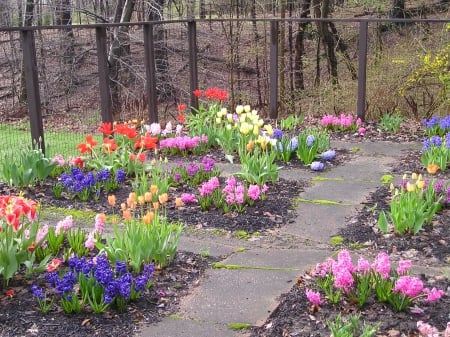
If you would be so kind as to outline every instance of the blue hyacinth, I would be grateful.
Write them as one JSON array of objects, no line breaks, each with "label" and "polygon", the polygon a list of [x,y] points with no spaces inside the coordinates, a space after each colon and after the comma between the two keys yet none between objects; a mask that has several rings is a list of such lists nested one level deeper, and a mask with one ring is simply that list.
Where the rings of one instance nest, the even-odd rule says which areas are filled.
[{"label": "blue hyacinth", "polygon": [[324,170],[325,166],[325,164],[321,162],[317,161],[313,161],[315,162],[312,162],[310,166],[312,170],[316,171],[320,171]]}]

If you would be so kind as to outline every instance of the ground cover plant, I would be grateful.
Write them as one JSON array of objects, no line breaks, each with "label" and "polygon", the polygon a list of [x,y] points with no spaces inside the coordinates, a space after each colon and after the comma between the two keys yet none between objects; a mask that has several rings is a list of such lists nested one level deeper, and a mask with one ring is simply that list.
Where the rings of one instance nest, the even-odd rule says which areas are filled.
[{"label": "ground cover plant", "polygon": [[[56,170],[48,178],[51,186],[60,181],[64,190],[58,194],[46,192],[45,186],[5,186],[5,191],[25,193],[26,197],[34,196],[44,204],[51,203],[83,209],[89,207],[98,211],[93,229],[72,228],[69,219],[50,228],[43,225],[41,237],[19,248],[27,253],[26,260],[17,264],[31,270],[24,279],[19,267],[2,278],[11,286],[3,289],[5,296],[1,299],[5,307],[17,311],[20,300],[35,309],[27,329],[32,329],[32,323],[39,315],[39,310],[55,317],[80,314],[84,320],[102,322],[94,313],[106,313],[112,317],[121,317],[121,324],[128,325],[142,305],[151,311],[164,302],[164,295],[158,289],[160,280],[154,271],[164,276],[175,265],[185,263],[179,260],[184,254],[177,251],[177,242],[183,227],[191,225],[198,229],[218,226],[230,232],[243,232],[253,234],[285,224],[293,214],[291,204],[302,188],[302,182],[294,183],[278,178],[281,162],[287,164],[295,162],[298,168],[308,170],[325,170],[338,161],[340,152],[330,148],[331,131],[314,127],[297,130],[280,130],[266,123],[250,107],[238,106],[230,119],[230,129],[218,119],[227,116],[219,102],[212,101],[213,112],[217,117],[210,119],[209,135],[198,136],[190,133],[189,116],[184,117],[181,107],[176,127],[134,122],[102,124],[98,131],[105,137],[99,142],[89,135],[78,147],[81,156],[62,161],[59,157],[50,161]],[[231,157],[239,171],[225,179],[214,165],[226,156]],[[221,138],[211,132],[215,128],[229,130],[233,141],[227,151],[217,149]],[[3,211],[2,228],[10,229],[17,225],[10,216],[13,212],[8,202]],[[339,132],[349,132],[360,139],[367,130],[357,130],[352,123],[339,126]],[[333,330],[347,327],[347,317],[341,317],[327,323]],[[175,148],[161,148],[157,145],[166,140],[175,140]],[[191,256],[203,269],[210,263],[201,257]],[[86,334],[92,333],[92,329],[102,329],[100,322],[86,328]],[[215,89],[213,99],[221,102],[223,92]],[[3,230],[0,235],[19,235],[21,231]],[[292,161],[278,154],[284,151],[291,152]],[[5,323],[12,313],[8,311],[0,317]],[[167,158],[182,160],[171,166]],[[414,191],[423,190],[419,178]],[[215,137],[219,142],[209,145],[209,137]],[[113,228],[114,236],[104,231],[105,227]],[[110,177],[115,177],[112,186],[108,185]],[[157,320],[160,315],[152,313],[152,319]],[[21,236],[12,242],[24,242]],[[283,136],[288,137],[287,145],[283,143]],[[316,297],[315,292],[309,292],[311,298]],[[209,106],[206,102],[203,108],[209,111]],[[402,193],[414,192],[407,188]],[[84,291],[88,288],[93,289],[91,293]],[[375,324],[366,330],[373,331]],[[442,202],[434,197],[432,202]],[[48,275],[41,272],[46,268]]]}]

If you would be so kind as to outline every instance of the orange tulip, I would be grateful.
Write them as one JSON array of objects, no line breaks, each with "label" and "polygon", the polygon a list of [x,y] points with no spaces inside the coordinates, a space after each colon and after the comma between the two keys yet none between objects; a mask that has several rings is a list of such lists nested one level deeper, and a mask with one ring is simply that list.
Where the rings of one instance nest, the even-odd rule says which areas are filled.
[{"label": "orange tulip", "polygon": [[440,168],[437,164],[428,164],[426,168],[428,173],[431,174],[436,174],[437,172]]},{"label": "orange tulip", "polygon": [[166,193],[161,194],[158,198],[159,202],[162,204],[166,203],[168,200],[168,194]]},{"label": "orange tulip", "polygon": [[159,209],[159,202],[153,202],[153,207],[155,210]]},{"label": "orange tulip", "polygon": [[149,211],[143,216],[143,221],[145,224],[149,224],[153,221],[155,216],[154,213],[155,212]]},{"label": "orange tulip", "polygon": [[127,210],[123,210],[123,218],[126,220],[130,220],[131,218],[131,214],[130,210],[126,209]]},{"label": "orange tulip", "polygon": [[144,205],[145,201],[145,197],[142,195],[141,194],[138,198],[138,201],[139,205]]},{"label": "orange tulip", "polygon": [[247,152],[251,152],[253,150],[254,146],[254,144],[255,144],[253,140],[251,140],[247,143],[246,148]]},{"label": "orange tulip", "polygon": [[108,204],[113,207],[114,207],[116,203],[116,199],[115,195],[108,195]]},{"label": "orange tulip", "polygon": [[179,197],[178,196],[175,200],[175,204],[177,208],[182,207],[183,203],[181,198]]},{"label": "orange tulip", "polygon": [[147,202],[151,202],[153,198],[153,196],[151,192],[146,192],[144,195],[145,201]]},{"label": "orange tulip", "polygon": [[158,192],[158,186],[156,185],[151,185],[150,190],[151,193],[153,194],[157,194]]}]

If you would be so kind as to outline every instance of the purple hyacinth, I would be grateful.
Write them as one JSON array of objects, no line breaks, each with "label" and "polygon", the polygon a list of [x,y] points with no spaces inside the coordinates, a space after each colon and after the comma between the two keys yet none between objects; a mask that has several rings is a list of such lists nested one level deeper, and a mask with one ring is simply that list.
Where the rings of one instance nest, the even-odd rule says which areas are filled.
[{"label": "purple hyacinth", "polygon": [[202,158],[202,168],[204,172],[211,172],[213,169],[215,165],[215,161],[213,158],[207,157],[206,156]]}]

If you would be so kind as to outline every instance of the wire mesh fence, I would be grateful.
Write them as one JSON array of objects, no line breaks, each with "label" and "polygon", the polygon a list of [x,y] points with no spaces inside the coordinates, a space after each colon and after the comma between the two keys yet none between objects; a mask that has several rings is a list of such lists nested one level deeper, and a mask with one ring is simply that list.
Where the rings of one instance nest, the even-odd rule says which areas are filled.
[{"label": "wire mesh fence", "polygon": [[[359,20],[316,21],[281,20],[279,40],[283,41],[280,45],[278,66],[279,116],[307,114],[317,116],[325,114],[355,113],[358,84]],[[34,31],[44,131],[50,155],[60,151],[76,155],[76,144],[82,141],[87,134],[95,133],[101,121],[101,108],[95,27],[73,25],[69,27],[38,28]],[[439,92],[442,88],[438,79],[429,76],[425,86],[411,86],[409,82],[412,74],[423,65],[423,58],[428,53],[433,54],[449,45],[448,21],[414,21],[403,23],[374,20],[368,26],[367,86],[365,111],[367,119],[374,119],[382,114],[397,111],[418,118],[434,113],[448,113],[448,104],[443,104]],[[237,104],[249,104],[267,116],[270,97],[270,20],[211,20],[197,20],[196,27],[198,78],[199,88],[217,87],[229,91],[228,109],[232,109]],[[144,37],[142,24],[133,24],[120,31],[118,26],[107,27],[108,65],[118,71],[110,71],[110,86],[118,105],[114,117],[117,121],[136,119],[148,122]],[[190,91],[188,24],[186,20],[155,23],[154,30],[157,99],[160,123],[176,118],[178,103],[189,103]],[[0,120],[3,128],[0,137],[3,152],[14,151],[18,144],[32,143],[18,134],[30,131],[25,94],[21,40],[19,31],[0,29]],[[125,32],[120,57],[110,58],[117,35]],[[322,37],[324,29],[332,31],[335,40],[334,49],[326,49]],[[296,42],[300,31],[303,35],[302,46]],[[335,75],[330,55],[332,51],[335,58]]]}]

